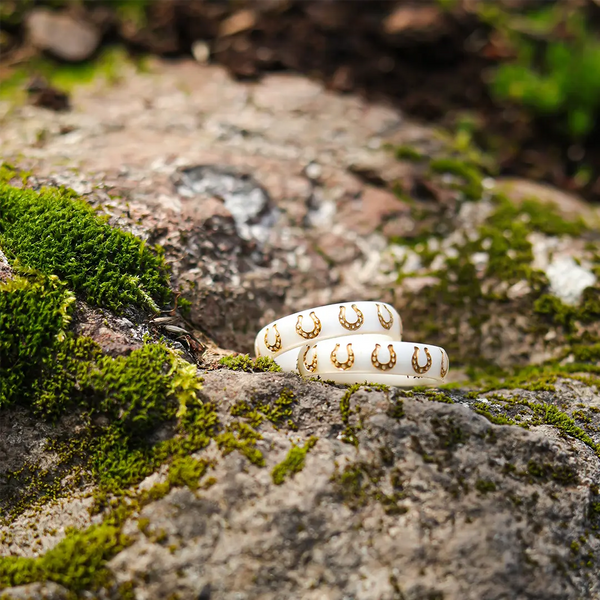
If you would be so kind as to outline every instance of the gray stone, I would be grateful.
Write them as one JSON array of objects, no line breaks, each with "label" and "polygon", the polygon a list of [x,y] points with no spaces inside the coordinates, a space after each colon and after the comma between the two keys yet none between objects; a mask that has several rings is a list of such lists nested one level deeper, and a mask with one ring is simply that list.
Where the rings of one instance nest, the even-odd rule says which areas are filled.
[{"label": "gray stone", "polygon": [[67,600],[71,597],[71,593],[64,587],[52,582],[46,582],[42,583],[34,583],[13,588],[6,590],[1,590],[1,596],[2,600]]},{"label": "gray stone", "polygon": [[42,8],[35,8],[27,15],[26,26],[30,42],[37,48],[46,51],[63,60],[77,62],[85,60],[91,56],[97,48],[101,38],[101,33],[92,24],[78,19],[67,13],[61,13]]}]

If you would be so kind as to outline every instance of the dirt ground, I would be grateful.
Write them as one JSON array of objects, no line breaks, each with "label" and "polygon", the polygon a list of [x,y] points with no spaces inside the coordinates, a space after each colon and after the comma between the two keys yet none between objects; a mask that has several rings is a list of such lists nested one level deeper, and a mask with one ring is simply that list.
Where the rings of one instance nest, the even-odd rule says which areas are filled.
[{"label": "dirt ground", "polygon": [[[385,100],[417,119],[455,129],[466,127],[477,143],[493,155],[492,174],[517,175],[551,183],[563,189],[575,191],[594,201],[600,199],[599,159],[600,150],[598,126],[582,141],[565,134],[560,114],[533,117],[526,110],[491,97],[489,90],[490,73],[497,65],[515,59],[515,50],[501,32],[500,25],[491,25],[485,8],[491,5],[498,11],[497,21],[527,13],[545,3],[513,0],[490,3],[482,0],[360,1],[349,2],[276,0],[224,3],[198,0],[82,2],[11,1],[6,5],[2,28],[3,57],[0,62],[0,72],[5,78],[24,67],[35,73],[35,48],[42,48],[48,54],[64,58],[93,56],[103,44],[124,43],[132,53],[149,53],[169,57],[193,56],[199,61],[223,64],[237,79],[257,79],[270,72],[290,71],[304,74],[336,91],[358,93],[372,100]],[[32,15],[46,11],[45,4],[61,7],[61,17],[79,24],[63,23],[70,35],[51,40],[42,26],[33,25]],[[564,6],[565,14],[579,13],[594,31],[600,19],[600,7],[595,0],[562,0],[545,4]],[[60,93],[42,92],[34,84],[32,94],[35,101],[58,109],[68,105]],[[563,35],[558,28],[538,37],[541,45],[553,43]]]}]

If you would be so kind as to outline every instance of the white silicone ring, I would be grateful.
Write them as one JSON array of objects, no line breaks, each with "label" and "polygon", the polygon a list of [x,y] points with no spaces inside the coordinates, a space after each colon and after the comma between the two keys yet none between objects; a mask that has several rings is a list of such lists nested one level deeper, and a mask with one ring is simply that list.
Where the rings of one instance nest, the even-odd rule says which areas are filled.
[{"label": "white silicone ring", "polygon": [[428,344],[394,341],[384,336],[373,334],[365,334],[335,338],[304,345],[299,351],[297,359],[297,368],[301,375],[308,377],[319,376],[323,379],[345,384],[360,383],[365,381],[401,387],[407,387],[425,385],[436,385],[443,384],[449,368],[449,359],[444,349]]},{"label": "white silicone ring", "polygon": [[292,372],[298,374],[297,366],[298,356],[298,349],[294,349],[281,353],[274,357],[273,360],[280,366],[282,371],[287,372]]},{"label": "white silicone ring", "polygon": [[301,347],[308,342],[315,342],[341,336],[360,334],[380,334],[395,340],[402,340],[402,323],[399,313],[390,305],[382,302],[360,301],[327,305],[292,314],[277,320],[262,328],[255,338],[255,356],[269,356],[274,358],[290,350]]}]

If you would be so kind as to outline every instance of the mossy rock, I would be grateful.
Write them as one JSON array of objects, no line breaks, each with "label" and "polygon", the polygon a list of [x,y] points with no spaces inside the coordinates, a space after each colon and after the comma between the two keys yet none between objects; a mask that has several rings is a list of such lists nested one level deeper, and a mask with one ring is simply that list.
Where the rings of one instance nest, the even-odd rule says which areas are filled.
[{"label": "mossy rock", "polygon": [[28,189],[17,188],[5,183],[0,183],[0,246],[10,260],[58,277],[89,302],[119,312],[132,305],[155,312],[171,298],[166,265],[160,248],[150,249],[137,237],[109,226],[106,218],[99,218],[90,207],[71,190],[46,188],[38,192]]}]

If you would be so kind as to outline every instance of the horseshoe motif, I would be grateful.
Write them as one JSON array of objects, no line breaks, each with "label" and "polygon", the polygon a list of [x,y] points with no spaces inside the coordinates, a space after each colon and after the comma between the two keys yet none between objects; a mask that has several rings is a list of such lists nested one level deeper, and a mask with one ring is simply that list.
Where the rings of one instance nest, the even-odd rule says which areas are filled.
[{"label": "horseshoe motif", "polygon": [[340,344],[336,344],[335,348],[331,353],[331,361],[335,367],[341,370],[348,370],[353,366],[355,358],[351,343],[347,343],[347,351],[348,357],[345,362],[341,362],[337,360],[337,352],[340,347]]},{"label": "horseshoe motif", "polygon": [[[440,375],[442,379],[447,375],[449,368],[449,362],[448,358],[446,354],[442,349],[441,351],[441,364]],[[446,363],[444,366],[444,359],[446,359]]]},{"label": "horseshoe motif", "polygon": [[384,307],[389,315],[389,319],[385,320],[382,313],[380,305],[376,302],[377,311],[377,315],[380,323],[387,331],[391,328],[393,324],[393,316],[391,312],[388,307],[384,305]]},{"label": "horseshoe motif", "polygon": [[363,325],[364,321],[364,317],[362,312],[358,308],[355,304],[350,305],[355,312],[357,316],[357,320],[353,322],[349,322],[346,318],[346,306],[340,306],[339,317],[339,321],[342,326],[346,329],[352,331],[356,331]]},{"label": "horseshoe motif", "polygon": [[415,372],[421,375],[427,372],[431,368],[432,362],[432,357],[426,346],[424,350],[427,358],[426,366],[419,366],[418,357],[419,359],[419,349],[416,345],[413,352],[411,363],[413,368]]},{"label": "horseshoe motif", "polygon": [[281,336],[277,329],[277,325],[273,325],[273,329],[275,333],[275,340],[274,344],[270,344],[268,340],[269,331],[268,327],[264,336],[264,341],[267,348],[272,352],[276,352],[282,348],[282,343]]},{"label": "horseshoe motif", "polygon": [[317,368],[318,360],[318,356],[316,351],[317,345],[313,346],[313,357],[310,363],[307,363],[307,356],[311,346],[307,346],[305,350],[302,358],[305,369],[310,372],[314,372]]},{"label": "horseshoe motif", "polygon": [[309,333],[302,329],[302,324],[303,316],[299,315],[297,320],[296,327],[296,332],[302,337],[306,339],[313,339],[318,336],[322,328],[321,323],[315,312],[311,311],[309,315],[313,322],[313,328]]},{"label": "horseshoe motif", "polygon": [[388,344],[388,349],[390,356],[390,360],[386,363],[381,363],[378,359],[378,353],[380,348],[380,344],[376,344],[375,348],[372,353],[371,357],[371,361],[374,367],[380,370],[385,371],[393,368],[397,361],[397,356],[395,352],[392,344]]}]

